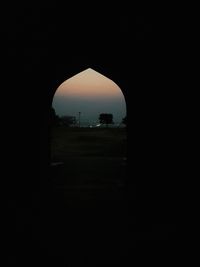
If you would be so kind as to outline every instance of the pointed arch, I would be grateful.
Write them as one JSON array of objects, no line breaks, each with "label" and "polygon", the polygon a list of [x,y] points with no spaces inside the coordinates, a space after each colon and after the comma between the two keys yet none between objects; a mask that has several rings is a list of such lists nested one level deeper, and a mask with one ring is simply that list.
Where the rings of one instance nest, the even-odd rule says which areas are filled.
[{"label": "pointed arch", "polygon": [[82,110],[83,108],[85,115],[89,118],[94,122],[94,118],[98,116],[100,112],[109,113],[113,113],[114,117],[117,121],[115,122],[119,124],[126,115],[126,101],[123,93],[120,87],[113,81],[95,70],[91,68],[88,68],[62,82],[55,91],[52,101],[52,105],[57,111],[61,116],[68,115],[76,116],[80,110],[77,110],[78,104]]}]

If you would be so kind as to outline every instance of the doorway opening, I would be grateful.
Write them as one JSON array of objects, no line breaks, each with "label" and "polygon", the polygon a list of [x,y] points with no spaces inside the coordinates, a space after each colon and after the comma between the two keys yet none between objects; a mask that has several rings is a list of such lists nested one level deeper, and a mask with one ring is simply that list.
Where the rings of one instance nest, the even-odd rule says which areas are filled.
[{"label": "doorway opening", "polygon": [[121,188],[125,182],[127,159],[127,137],[126,124],[127,126],[126,104],[124,96],[118,85],[108,78],[92,69],[87,69],[63,82],[57,89],[53,99],[51,111],[51,122],[52,126],[51,141],[51,155],[52,167],[58,167],[54,179],[63,182],[66,188],[71,188],[68,196],[73,193],[80,195],[77,199],[86,201],[93,198],[98,199],[97,195],[101,198],[104,191],[104,197],[109,196],[111,191],[115,192]]}]

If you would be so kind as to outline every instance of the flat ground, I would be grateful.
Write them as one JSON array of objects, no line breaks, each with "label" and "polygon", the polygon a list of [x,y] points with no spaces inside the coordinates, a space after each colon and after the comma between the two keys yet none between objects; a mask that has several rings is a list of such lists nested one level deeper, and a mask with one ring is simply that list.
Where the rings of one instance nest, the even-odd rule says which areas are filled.
[{"label": "flat ground", "polygon": [[[52,167],[52,171],[55,175],[52,177],[56,183],[62,182],[61,183],[66,189],[70,188],[71,191],[73,187],[81,188],[97,188],[102,189],[102,187],[108,188],[122,185],[125,180],[126,172],[126,129],[101,129],[79,128],[71,128],[59,127],[52,130],[52,145],[51,150],[52,162],[62,162],[63,165],[56,167]],[[91,192],[90,189],[85,196],[87,199]]]},{"label": "flat ground", "polygon": [[[160,212],[157,216],[153,215],[154,221],[151,218],[151,199],[149,199],[150,204],[146,203],[142,205],[135,203],[139,210],[135,209],[134,202],[136,190],[127,184],[128,176],[126,156],[127,151],[127,138],[125,129],[115,129],[107,128],[101,129],[56,127],[52,131],[51,162],[62,162],[62,165],[51,167],[51,171],[49,179],[49,188],[45,206],[41,216],[44,216],[44,225],[42,233],[43,237],[43,247],[48,249],[48,258],[55,262],[55,266],[120,266],[125,266],[125,259],[133,253],[134,248],[145,244],[152,247],[152,240],[167,240],[170,235],[169,233],[174,231],[173,225],[166,223],[160,223]],[[128,212],[129,201],[131,205]],[[137,213],[137,221],[135,218],[135,213]]]},{"label": "flat ground", "polygon": [[126,180],[126,133],[125,129],[101,129],[79,128],[71,128],[59,127],[52,130],[52,162],[61,162],[64,164],[56,167],[52,167],[52,174],[51,178],[54,185],[56,185],[56,191],[61,193],[64,197],[65,201],[65,206],[73,211],[78,209],[80,213],[101,213],[105,214],[109,209],[109,214],[115,211],[118,211],[124,202],[124,188]]},{"label": "flat ground", "polygon": [[109,128],[102,129],[57,127],[52,130],[52,141],[51,152],[52,162],[62,162],[63,164],[51,168],[50,185],[48,204],[50,208],[49,215],[44,217],[48,217],[54,230],[49,236],[47,232],[47,242],[54,247],[57,242],[59,249],[59,253],[64,254],[63,248],[70,252],[67,257],[71,258],[74,252],[82,251],[85,256],[85,249],[89,252],[90,261],[97,260],[98,254],[105,258],[110,258],[111,262],[118,262],[124,245],[122,241],[125,238],[127,209],[125,188],[127,171],[126,152],[126,130]]}]

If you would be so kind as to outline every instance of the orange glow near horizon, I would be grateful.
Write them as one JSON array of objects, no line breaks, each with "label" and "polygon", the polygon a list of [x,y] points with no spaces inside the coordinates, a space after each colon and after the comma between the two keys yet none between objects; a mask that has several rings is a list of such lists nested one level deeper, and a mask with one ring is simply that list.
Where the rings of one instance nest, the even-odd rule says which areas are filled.
[{"label": "orange glow near horizon", "polygon": [[90,68],[83,71],[69,79],[63,82],[58,88],[55,94],[55,96],[71,97],[88,98],[102,98],[100,97],[107,98],[119,98],[124,97],[122,92],[118,85],[108,78]]},{"label": "orange glow near horizon", "polygon": [[52,105],[56,112],[59,116],[63,116],[68,115],[77,117],[80,111],[83,124],[88,125],[91,123],[95,124],[97,121],[100,113],[112,113],[114,118],[114,123],[119,123],[123,120],[121,119],[126,116],[126,105],[124,96],[121,90],[118,85],[111,80],[99,73],[90,68],[81,72],[69,79],[65,81],[60,85],[56,91],[54,96]]}]

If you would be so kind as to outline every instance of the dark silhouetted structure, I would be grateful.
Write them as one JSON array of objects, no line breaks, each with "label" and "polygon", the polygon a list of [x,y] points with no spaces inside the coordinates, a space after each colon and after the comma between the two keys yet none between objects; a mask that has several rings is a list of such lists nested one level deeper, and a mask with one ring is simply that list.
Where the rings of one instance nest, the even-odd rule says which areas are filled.
[{"label": "dark silhouetted structure", "polygon": [[113,124],[113,115],[111,114],[105,113],[101,113],[99,116],[99,121],[101,124],[105,124],[106,126],[107,128],[109,124]]},{"label": "dark silhouetted structure", "polygon": [[77,121],[76,122],[76,117],[74,116],[61,116],[60,119],[60,125],[63,125],[68,127],[76,125]]},{"label": "dark silhouetted structure", "polygon": [[127,127],[127,116],[122,119],[122,123],[126,125]]},{"label": "dark silhouetted structure", "polygon": [[50,124],[51,126],[55,126],[59,124],[60,119],[58,115],[56,113],[54,108],[52,107],[51,106],[50,117]]},{"label": "dark silhouetted structure", "polygon": [[[178,62],[173,33],[173,29],[169,29],[169,13],[164,14],[166,6],[159,12],[150,12],[150,6],[143,6],[141,12],[120,2],[119,7],[116,1],[111,12],[107,6],[96,6],[91,10],[80,6],[74,9],[68,6],[58,6],[57,2],[46,5],[42,1],[38,4],[6,4],[2,7],[1,26],[1,89],[1,96],[8,104],[4,109],[8,119],[1,123],[2,132],[6,132],[6,149],[0,152],[4,161],[1,179],[8,182],[7,186],[3,187],[6,191],[8,206],[8,237],[9,242],[8,261],[22,266],[23,262],[28,266],[48,266],[50,262],[54,266],[66,266],[76,260],[82,260],[77,266],[86,266],[89,261],[95,267],[95,263],[120,264],[126,267],[125,258],[135,259],[135,247],[149,243],[149,249],[158,244],[178,247],[175,230],[178,198],[179,172],[179,151],[177,130],[180,112],[177,106],[179,94],[176,79]],[[127,105],[128,126],[135,125],[128,128],[128,165],[129,170],[126,174],[126,184],[121,190],[121,199],[113,197],[112,203],[122,205],[119,210],[105,204],[101,212],[92,216],[87,213],[87,208],[81,207],[63,212],[64,194],[62,188],[63,180],[55,180],[58,168],[51,168],[50,136],[51,132],[50,118],[56,116],[51,108],[54,94],[59,85],[64,81],[87,68],[91,68],[111,79],[122,89]],[[84,173],[78,173],[75,179],[80,180]],[[113,211],[115,219],[108,221],[107,214],[111,217]],[[94,196],[96,191],[94,186],[90,191]],[[74,195],[78,200],[80,190]],[[16,119],[10,123],[14,113]],[[63,179],[71,179],[66,174]],[[168,251],[164,258],[170,257]],[[70,197],[73,190],[67,192]],[[108,182],[107,191],[111,190]],[[62,165],[59,170],[62,173]]]}]

